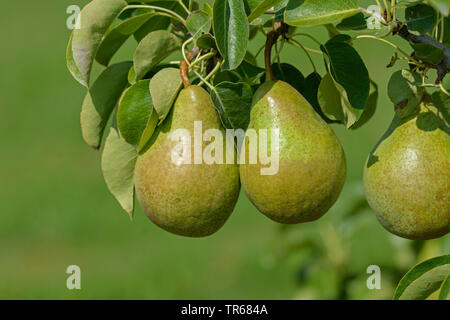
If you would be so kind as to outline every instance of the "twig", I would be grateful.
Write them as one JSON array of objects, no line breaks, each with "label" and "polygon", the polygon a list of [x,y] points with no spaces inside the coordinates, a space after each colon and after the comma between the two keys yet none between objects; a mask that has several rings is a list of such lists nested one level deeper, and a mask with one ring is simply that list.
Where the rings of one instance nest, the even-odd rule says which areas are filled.
[{"label": "twig", "polygon": [[271,53],[273,45],[277,42],[278,38],[282,35],[286,35],[288,30],[288,25],[285,24],[281,22],[276,22],[273,29],[267,33],[267,37],[265,47],[265,57],[266,77],[266,81],[271,80],[275,80],[275,79],[271,66]]},{"label": "twig", "polygon": [[315,65],[311,56],[305,47],[299,42],[294,39],[290,39],[289,41],[288,39],[288,43],[294,46],[301,48],[305,53],[309,59],[312,66],[314,70],[314,72],[317,72],[317,69]]},{"label": "twig", "polygon": [[432,64],[424,61],[425,65],[429,67],[437,70],[438,76],[435,83],[439,84],[450,71],[450,49],[442,43],[435,39],[427,35],[416,35],[409,32],[407,25],[396,20],[393,31],[393,35],[397,34],[401,37],[406,40],[411,44],[426,44],[440,49],[444,52],[444,56],[442,60],[439,64]]},{"label": "twig", "polygon": [[176,13],[175,12],[168,9],[156,6],[146,5],[128,5],[122,11],[129,9],[137,8],[136,9],[142,8],[146,8],[151,9],[158,10],[169,13],[171,16],[180,22],[185,26],[186,26],[186,20]]}]

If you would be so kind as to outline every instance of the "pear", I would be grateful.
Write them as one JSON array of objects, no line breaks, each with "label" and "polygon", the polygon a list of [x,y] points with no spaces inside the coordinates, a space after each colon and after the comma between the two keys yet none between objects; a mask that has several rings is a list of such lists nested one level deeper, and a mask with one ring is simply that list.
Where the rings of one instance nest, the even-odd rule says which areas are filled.
[{"label": "pear", "polygon": [[[179,160],[178,156],[185,152],[194,156],[194,121],[201,121],[203,131],[210,129],[216,129],[224,133],[219,117],[207,92],[199,86],[191,85],[181,91],[168,117],[157,130],[149,143],[149,147],[138,157],[135,170],[135,184],[137,197],[143,210],[155,224],[172,233],[183,236],[200,237],[211,235],[222,227],[232,212],[237,201],[240,191],[239,172],[237,164],[207,164],[203,161],[196,165],[193,159],[190,165]],[[180,141],[190,142],[184,149],[180,147],[180,142],[172,138],[177,129],[185,130]],[[202,140],[201,145],[203,150],[207,144]]]},{"label": "pear", "polygon": [[[278,171],[271,175],[262,174],[261,168],[267,167],[259,161],[255,164],[249,163],[248,152],[250,141],[247,133],[241,149],[240,168],[241,183],[250,200],[261,212],[274,221],[287,224],[292,224],[316,220],[325,214],[336,201],[344,185],[346,173],[346,162],[344,153],[339,141],[331,129],[301,94],[287,83],[282,81],[267,81],[259,88],[255,94],[251,111],[249,129],[255,129],[261,139],[260,129],[267,129],[267,136],[271,136],[271,129],[278,130],[279,141],[277,150],[279,161]],[[270,139],[267,151],[273,150]]]},{"label": "pear", "polygon": [[408,239],[425,240],[439,237],[448,233],[450,226],[450,143],[449,128],[439,116],[438,111],[427,95],[413,113],[407,117],[402,118],[396,113],[390,126],[368,157],[364,170],[364,185],[367,200],[382,225],[392,233]]}]

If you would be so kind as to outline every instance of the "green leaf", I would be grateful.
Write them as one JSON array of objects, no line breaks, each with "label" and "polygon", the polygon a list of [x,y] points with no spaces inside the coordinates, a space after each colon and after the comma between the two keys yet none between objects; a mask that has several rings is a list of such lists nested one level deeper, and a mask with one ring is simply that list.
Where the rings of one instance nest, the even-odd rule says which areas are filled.
[{"label": "green leaf", "polygon": [[344,41],[349,37],[346,35],[338,35],[328,41],[325,45],[321,47],[322,51],[326,54],[329,60],[329,69],[334,80],[344,88],[351,106],[356,109],[364,109],[370,90],[370,81],[368,71],[363,61],[355,49]]},{"label": "green leaf", "polygon": [[231,82],[235,83],[243,81],[242,80],[242,79],[238,72],[235,70],[231,71],[220,71],[214,75],[213,80],[213,85],[217,85],[222,82]]},{"label": "green leaf", "polygon": [[131,62],[121,62],[123,63],[114,64],[105,69],[100,75],[89,90],[83,102],[81,114],[81,127],[83,137],[87,144],[95,149],[99,149],[104,130],[109,118],[123,91],[128,84],[127,75],[132,64]]},{"label": "green leaf", "polygon": [[284,20],[284,14],[287,6],[289,2],[289,0],[283,0],[278,3],[278,4],[274,6],[275,16],[275,21],[280,22]]},{"label": "green leaf", "polygon": [[134,171],[137,155],[135,148],[120,137],[116,129],[111,128],[105,144],[102,156],[101,165],[104,178],[108,188],[115,197],[122,207],[130,216],[132,219],[134,208]]},{"label": "green leaf", "polygon": [[390,99],[395,106],[396,113],[401,117],[406,117],[413,112],[422,100],[423,92],[423,88],[417,85],[421,84],[421,78],[419,74],[406,70],[399,70],[392,75],[388,84],[388,95]]},{"label": "green leaf", "polygon": [[259,84],[260,82],[260,77],[265,74],[265,69],[259,67],[251,63],[244,60],[236,70],[237,74],[238,73],[242,80],[251,85]]},{"label": "green leaf", "polygon": [[211,97],[216,108],[217,109],[222,122],[225,128],[230,129],[241,129],[246,130],[250,120],[250,113],[253,95],[252,89],[248,84],[243,82],[238,83],[224,82],[217,84],[211,92]]},{"label": "green leaf", "polygon": [[110,30],[108,32],[105,36],[98,49],[96,57],[97,62],[103,65],[108,65],[110,61],[113,56],[131,35],[135,33],[141,26],[156,15],[153,13],[148,13],[129,18]]},{"label": "green leaf", "polygon": [[364,16],[364,14],[360,13],[358,13],[354,15],[341,21],[336,27],[339,30],[344,30],[342,31],[351,30],[363,30],[367,29],[367,22]]},{"label": "green leaf", "polygon": [[155,66],[172,53],[181,48],[181,40],[167,30],[159,30],[150,33],[145,37],[142,40],[139,44],[135,52],[133,61],[134,61],[135,76],[134,81],[142,79],[145,75],[148,72]]},{"label": "green leaf", "polygon": [[438,109],[442,117],[449,126],[450,124],[450,96],[440,91],[439,91],[432,94],[432,100]]},{"label": "green leaf", "polygon": [[142,134],[141,138],[139,142],[138,148],[137,150],[139,154],[143,151],[147,144],[150,140],[156,128],[158,123],[159,117],[155,109],[153,108],[147,123],[145,129]]},{"label": "green leaf", "polygon": [[272,71],[276,79],[278,79],[288,83],[298,91],[301,92],[303,91],[305,84],[305,79],[302,73],[295,67],[287,63],[275,63],[271,65]]},{"label": "green leaf", "polygon": [[215,39],[211,34],[207,33],[202,35],[198,38],[196,43],[199,48],[203,50],[208,50],[216,47],[216,44]]},{"label": "green leaf", "polygon": [[419,4],[411,7],[408,7],[405,11],[405,18],[407,23],[408,29],[420,32],[418,33],[424,34],[432,30],[437,22],[437,14],[435,10],[431,7],[427,5],[423,4]]},{"label": "green leaf", "polygon": [[156,15],[152,17],[145,23],[134,33],[134,37],[138,42],[139,43],[145,36],[154,31],[161,30],[165,30],[169,27],[170,23],[170,18],[165,16]]},{"label": "green leaf", "polygon": [[251,22],[257,18],[262,15],[269,9],[275,6],[281,2],[283,0],[266,0],[262,1],[253,9],[248,17],[249,22]]},{"label": "green leaf", "polygon": [[82,84],[87,87],[89,86],[90,76],[92,65],[99,46],[102,40],[104,35],[115,19],[127,4],[124,0],[94,0],[84,7],[80,14],[80,18],[81,28],[73,30],[72,47],[73,60],[78,68],[82,77]]},{"label": "green leaf", "polygon": [[340,122],[345,123],[345,117],[342,106],[341,101],[341,95],[336,87],[333,79],[329,72],[322,79],[319,86],[318,93],[318,101],[320,105],[322,111],[325,116],[331,120]]},{"label": "green leaf", "polygon": [[450,12],[450,2],[447,0],[428,0],[428,3],[431,5],[438,11],[445,16],[448,17]]},{"label": "green leaf", "polygon": [[414,48],[415,52],[415,56],[423,61],[436,65],[440,64],[444,58],[445,55],[443,50],[442,49],[429,44],[421,43],[411,43],[411,46]]},{"label": "green leaf", "polygon": [[444,279],[450,274],[450,254],[447,254],[430,259],[418,264],[408,271],[404,277],[400,281],[395,291],[393,299],[396,300],[402,299],[413,300],[418,300],[425,299],[439,288]]},{"label": "green leaf", "polygon": [[222,56],[226,60],[222,68],[225,70],[234,69],[238,67],[244,59],[247,49],[249,34],[249,25],[242,0],[225,0],[221,1],[215,1],[213,9],[213,26],[217,47]]},{"label": "green leaf", "polygon": [[314,109],[321,117],[322,119],[328,123],[337,122],[331,120],[323,113],[318,100],[318,93],[320,84],[322,80],[321,76],[317,72],[313,72],[307,76],[305,80],[305,85],[303,89],[300,93],[305,97]]},{"label": "green leaf", "polygon": [[288,5],[285,12],[285,22],[290,25],[305,27],[321,25],[325,24],[336,23],[359,12],[357,0],[291,0]]},{"label": "green leaf", "polygon": [[354,130],[359,128],[365,124],[372,118],[375,113],[378,101],[379,92],[377,84],[375,82],[371,81],[371,87],[369,96],[367,100],[366,105],[362,113],[359,118],[355,123],[350,126],[350,129]]},{"label": "green leaf", "polygon": [[201,12],[195,12],[191,14],[187,20],[187,28],[188,30],[191,34],[195,42],[195,44],[201,35],[209,33],[209,32],[211,28],[211,17],[207,14],[204,12],[199,11]]},{"label": "green leaf", "polygon": [[450,300],[450,272],[442,283],[440,290],[439,296],[439,300]]},{"label": "green leaf", "polygon": [[67,67],[69,71],[75,79],[76,80],[81,84],[85,86],[87,86],[87,84],[84,79],[73,58],[72,49],[72,45],[73,31],[69,39],[68,46],[66,52],[66,59]]},{"label": "green leaf", "polygon": [[174,68],[167,68],[160,71],[151,79],[149,87],[155,110],[157,113],[161,122],[165,119],[170,110],[173,105],[176,98],[183,85],[180,75],[179,70]]},{"label": "green leaf", "polygon": [[120,134],[128,143],[136,147],[140,140],[143,132],[146,127],[149,118],[153,108],[152,100],[150,95],[149,86],[150,80],[141,80],[126,90],[120,100],[117,115],[117,123]]},{"label": "green leaf", "polygon": [[444,18],[444,33],[443,44],[447,46],[448,47],[450,47],[450,17],[446,17],[448,18]]}]

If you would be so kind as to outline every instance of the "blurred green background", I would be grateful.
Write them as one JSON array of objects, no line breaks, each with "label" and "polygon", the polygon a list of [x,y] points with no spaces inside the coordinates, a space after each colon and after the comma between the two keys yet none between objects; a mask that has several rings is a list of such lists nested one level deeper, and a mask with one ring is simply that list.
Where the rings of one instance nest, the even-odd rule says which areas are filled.
[{"label": "blurred green background", "polygon": [[[154,226],[138,208],[132,223],[107,190],[100,171],[100,154],[90,149],[81,138],[79,116],[84,89],[72,79],[65,65],[65,51],[70,32],[66,26],[66,8],[73,3],[83,7],[88,1],[57,0],[35,1],[0,1],[0,32],[2,43],[0,54],[0,132],[3,149],[0,160],[0,299],[73,299],[84,298],[107,299],[295,299],[299,298],[328,299],[364,299],[391,298],[395,286],[403,273],[419,260],[450,250],[449,236],[424,243],[405,240],[388,234],[379,224],[364,200],[361,181],[363,164],[367,155],[389,124],[394,111],[386,96],[386,87],[390,74],[399,68],[385,69],[392,54],[391,48],[370,40],[360,40],[355,44],[367,65],[372,78],[380,85],[380,97],[377,112],[369,123],[356,131],[348,131],[341,126],[333,126],[343,144],[348,160],[347,182],[339,200],[326,216],[317,222],[287,227],[276,224],[259,213],[242,193],[232,217],[217,234],[204,239],[190,239],[172,235]],[[286,46],[281,60],[296,65],[305,76],[313,70],[302,51]],[[69,291],[66,287],[66,268],[73,264],[81,266],[82,290]],[[369,290],[366,286],[368,265],[379,265],[382,273],[381,290]],[[136,44],[131,40],[116,56],[114,61],[130,58]],[[327,34],[324,27],[305,30],[325,42]],[[264,40],[260,37],[251,45],[254,53]],[[321,55],[314,55],[315,63],[324,71]],[[302,39],[303,44],[316,48],[311,41]],[[404,42],[398,44],[409,50]]]}]

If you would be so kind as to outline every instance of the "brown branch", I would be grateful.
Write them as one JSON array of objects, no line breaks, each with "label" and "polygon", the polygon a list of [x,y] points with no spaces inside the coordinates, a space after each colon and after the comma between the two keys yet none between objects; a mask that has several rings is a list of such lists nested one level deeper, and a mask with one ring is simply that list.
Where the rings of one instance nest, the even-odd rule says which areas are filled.
[{"label": "brown branch", "polygon": [[446,46],[433,38],[427,35],[416,35],[409,32],[407,25],[396,20],[393,31],[393,35],[399,34],[398,35],[412,44],[426,44],[441,49],[444,53],[444,57],[439,64],[434,64],[424,61],[425,65],[430,68],[437,70],[438,76],[436,80],[436,84],[439,84],[450,71],[450,49]]},{"label": "brown branch", "polygon": [[287,24],[280,22],[275,22],[274,25],[273,30],[269,31],[267,35],[265,47],[265,57],[266,77],[266,81],[271,80],[275,80],[275,78],[271,66],[271,54],[273,45],[275,44],[280,36],[284,36],[287,34],[289,26]]},{"label": "brown branch", "polygon": [[187,53],[186,56],[187,61],[183,59],[180,62],[180,75],[183,83],[185,87],[187,87],[191,85],[191,83],[189,79],[189,69],[188,62],[191,62],[193,58],[194,58],[198,55],[200,51],[198,47],[196,45],[192,50]]}]

